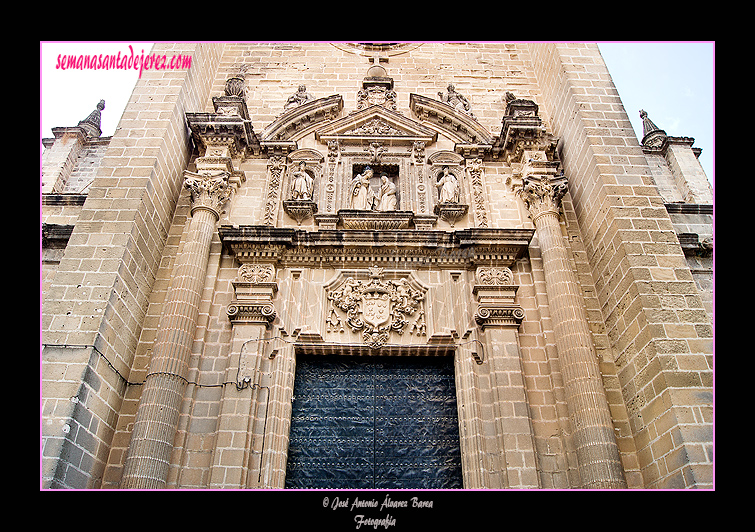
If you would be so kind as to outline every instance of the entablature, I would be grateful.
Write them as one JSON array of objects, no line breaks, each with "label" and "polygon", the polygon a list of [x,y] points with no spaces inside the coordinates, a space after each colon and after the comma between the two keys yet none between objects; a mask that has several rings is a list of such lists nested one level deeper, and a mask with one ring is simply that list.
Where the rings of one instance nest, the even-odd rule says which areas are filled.
[{"label": "entablature", "polygon": [[454,231],[418,230],[375,231],[369,230],[327,230],[313,231],[265,226],[232,226],[224,225],[219,228],[220,238],[226,250],[235,256],[239,262],[273,262],[282,267],[293,266],[305,266],[338,268],[374,265],[413,268],[453,268],[472,269],[482,265],[511,266],[525,254],[534,233],[533,229],[508,229],[474,228]]}]

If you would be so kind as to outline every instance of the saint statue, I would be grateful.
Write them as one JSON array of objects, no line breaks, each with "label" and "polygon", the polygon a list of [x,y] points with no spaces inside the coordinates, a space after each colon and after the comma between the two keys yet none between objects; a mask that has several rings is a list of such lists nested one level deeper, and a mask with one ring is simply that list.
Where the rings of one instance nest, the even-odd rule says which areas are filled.
[{"label": "saint statue", "polygon": [[349,189],[349,208],[356,210],[370,210],[372,202],[372,195],[370,187],[370,179],[373,175],[373,171],[368,165],[364,170],[362,174],[359,174],[352,179]]},{"label": "saint statue", "polygon": [[313,186],[314,180],[306,171],[306,162],[302,160],[299,164],[299,169],[294,172],[291,189],[291,198],[294,200],[311,200],[312,198]]},{"label": "saint statue", "polygon": [[299,85],[297,92],[290,96],[287,101],[284,107],[284,110],[288,110],[289,108],[301,105],[310,101],[314,98],[308,93],[306,89],[306,85]]},{"label": "saint statue", "polygon": [[378,210],[382,212],[397,210],[397,199],[396,195],[397,187],[385,174],[381,177],[380,200],[378,206]]},{"label": "saint statue", "polygon": [[443,175],[436,184],[436,186],[439,190],[439,203],[459,203],[459,184],[457,179],[454,174],[450,173],[448,166],[443,166]]},{"label": "saint statue", "polygon": [[449,84],[447,87],[447,93],[438,92],[441,101],[449,105],[455,109],[474,118],[474,114],[472,113],[468,99],[456,91],[453,84]]}]

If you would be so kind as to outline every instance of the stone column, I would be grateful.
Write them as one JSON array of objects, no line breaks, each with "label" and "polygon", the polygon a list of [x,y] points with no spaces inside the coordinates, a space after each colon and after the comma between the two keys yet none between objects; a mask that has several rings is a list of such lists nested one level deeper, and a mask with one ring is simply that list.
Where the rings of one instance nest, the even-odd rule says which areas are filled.
[{"label": "stone column", "polygon": [[578,280],[570,265],[568,251],[564,243],[558,217],[561,199],[567,190],[565,178],[543,174],[525,176],[520,194],[531,215],[541,248],[548,300],[553,319],[554,329],[568,407],[579,465],[582,488],[625,488],[626,484],[614,434],[612,421],[593,344],[582,301]]},{"label": "stone column", "polygon": [[172,284],[167,294],[153,349],[153,353],[137,413],[121,483],[121,488],[150,489],[165,487],[179,416],[179,409],[187,382],[188,364],[196,328],[200,301],[208,263],[210,245],[221,210],[231,191],[228,172],[195,174],[186,170],[184,184],[191,191],[192,199],[191,219],[187,238],[182,251],[178,256]]}]

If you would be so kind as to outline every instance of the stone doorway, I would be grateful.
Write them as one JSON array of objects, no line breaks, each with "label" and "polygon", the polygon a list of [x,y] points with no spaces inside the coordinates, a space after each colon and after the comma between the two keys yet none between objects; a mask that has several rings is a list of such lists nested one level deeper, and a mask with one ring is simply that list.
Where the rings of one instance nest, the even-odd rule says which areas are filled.
[{"label": "stone doorway", "polygon": [[450,489],[463,487],[453,356],[390,356],[298,355],[297,359],[285,488],[380,489]]}]

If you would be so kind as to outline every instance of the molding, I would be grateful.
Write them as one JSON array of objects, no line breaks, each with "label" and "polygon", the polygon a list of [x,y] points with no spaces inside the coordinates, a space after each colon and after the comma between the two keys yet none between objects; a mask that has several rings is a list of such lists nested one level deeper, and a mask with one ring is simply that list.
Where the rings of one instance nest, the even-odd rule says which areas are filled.
[{"label": "molding", "polygon": [[265,226],[235,226],[221,225],[218,232],[226,251],[234,255],[240,263],[259,261],[277,262],[280,267],[295,266],[310,266],[340,268],[362,267],[370,265],[394,268],[459,268],[468,269],[483,265],[511,266],[526,253],[535,229],[503,229],[477,228],[452,231],[426,230],[401,230],[385,231],[363,230],[327,230],[313,231]]},{"label": "molding", "polygon": [[692,214],[713,215],[714,211],[714,206],[711,204],[676,203],[675,203],[665,203],[664,206],[669,214]]},{"label": "molding", "polygon": [[46,223],[42,223],[42,248],[65,248],[74,229],[74,225],[52,224]]},{"label": "molding", "polygon": [[322,122],[335,119],[341,112],[343,108],[343,98],[339,95],[333,95],[328,97],[318,99],[292,108],[282,114],[273,122],[265,128],[260,137],[262,142],[272,142],[293,141],[301,138]]},{"label": "molding", "polygon": [[459,143],[485,145],[489,148],[494,143],[494,137],[476,120],[467,114],[458,111],[447,104],[412,92],[409,96],[411,110],[424,124],[438,128]]},{"label": "molding", "polygon": [[358,144],[381,141],[389,142],[391,144],[412,144],[416,142],[424,142],[426,146],[434,143],[437,139],[437,133],[431,129],[394,111],[390,110],[378,105],[373,105],[362,110],[354,112],[345,117],[328,124],[316,132],[316,139],[324,143],[336,140],[343,144],[353,143]]},{"label": "molding", "polygon": [[56,194],[42,194],[42,206],[83,206],[88,194],[54,193]]},{"label": "molding", "polygon": [[194,141],[200,146],[206,146],[212,144],[226,144],[230,150],[229,157],[256,155],[260,153],[260,143],[250,121],[238,115],[226,115],[213,113],[202,112],[198,113],[186,113],[187,123]]}]

